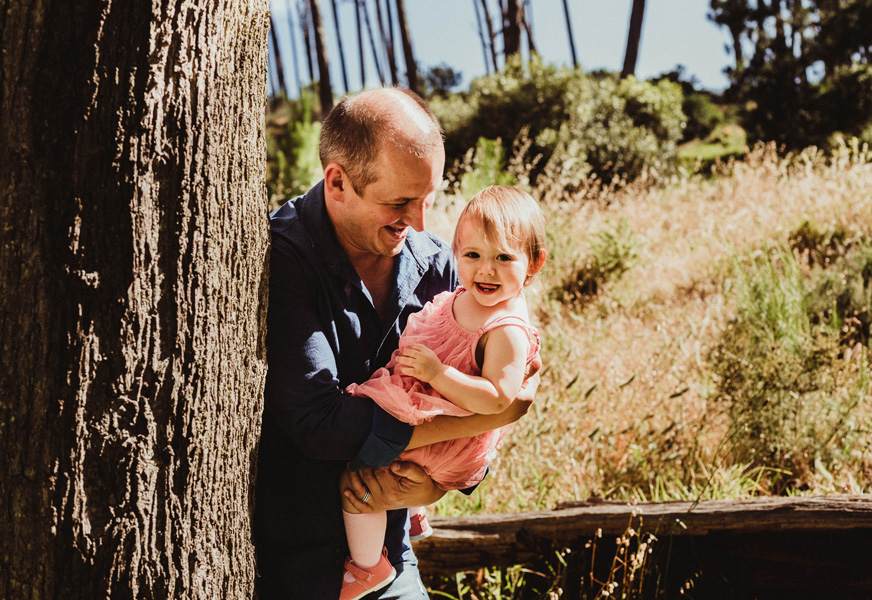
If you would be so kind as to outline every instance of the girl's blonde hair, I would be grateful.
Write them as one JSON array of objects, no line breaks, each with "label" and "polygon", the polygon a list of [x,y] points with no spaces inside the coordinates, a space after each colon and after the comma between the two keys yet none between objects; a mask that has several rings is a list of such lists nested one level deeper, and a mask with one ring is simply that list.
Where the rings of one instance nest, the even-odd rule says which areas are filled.
[{"label": "girl's blonde hair", "polygon": [[452,246],[456,254],[459,245],[458,234],[465,220],[477,221],[484,230],[485,239],[501,248],[524,251],[531,265],[539,265],[546,240],[544,215],[537,202],[528,194],[517,188],[508,186],[490,186],[477,193],[463,209],[456,226]]}]

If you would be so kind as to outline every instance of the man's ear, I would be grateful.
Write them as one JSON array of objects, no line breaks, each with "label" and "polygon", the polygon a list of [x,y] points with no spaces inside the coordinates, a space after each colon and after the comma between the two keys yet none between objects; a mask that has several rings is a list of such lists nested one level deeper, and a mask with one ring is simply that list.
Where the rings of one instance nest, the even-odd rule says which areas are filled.
[{"label": "man's ear", "polygon": [[342,202],[349,191],[351,187],[348,177],[343,167],[337,163],[330,163],[325,167],[324,174],[325,197],[326,196],[336,201]]}]

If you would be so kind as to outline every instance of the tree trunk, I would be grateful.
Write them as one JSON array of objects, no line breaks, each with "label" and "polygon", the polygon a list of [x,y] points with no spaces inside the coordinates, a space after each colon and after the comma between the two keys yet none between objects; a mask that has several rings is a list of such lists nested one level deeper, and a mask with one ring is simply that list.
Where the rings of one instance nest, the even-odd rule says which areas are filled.
[{"label": "tree trunk", "polygon": [[278,90],[273,90],[283,93],[286,98],[288,97],[287,88],[285,84],[283,66],[281,55],[274,24],[271,16],[270,18],[270,33],[272,44],[273,52],[275,59],[275,65],[277,76]]},{"label": "tree trunk", "polygon": [[361,88],[366,89],[365,70],[365,63],[364,46],[361,11],[364,8],[361,6],[362,0],[355,0],[356,14],[356,23],[358,43],[358,52],[360,64],[361,80]]},{"label": "tree trunk", "polygon": [[300,25],[303,36],[303,40],[307,61],[307,66],[311,83],[314,83],[316,79],[314,68],[314,62],[312,56],[312,47],[310,31],[310,23],[311,19],[310,14],[308,0],[298,0],[298,6],[300,18]]},{"label": "tree trunk", "polygon": [[627,42],[627,46],[621,76],[622,79],[630,75],[634,75],[636,66],[641,35],[645,4],[645,0],[633,0]]},{"label": "tree trunk", "polygon": [[575,46],[574,42],[573,33],[569,10],[567,0],[563,0],[563,7],[567,26],[568,36],[573,68],[578,68],[578,64]]},{"label": "tree trunk", "polygon": [[376,0],[376,4],[378,25],[390,73],[390,81],[392,85],[396,85],[398,81],[398,75],[394,51],[392,17],[390,7],[390,0],[385,1],[388,30],[385,29],[383,17],[381,9],[381,0]]},{"label": "tree trunk", "polygon": [[293,10],[289,3],[288,8],[288,14],[289,30],[294,70],[297,86],[297,90],[300,95],[302,95],[302,78],[300,72],[299,61],[295,30],[295,24],[293,18]]},{"label": "tree trunk", "polygon": [[337,6],[336,0],[331,0],[335,29],[336,33],[342,73],[345,94],[349,92],[349,86],[342,38],[343,38],[340,28]]},{"label": "tree trunk", "polygon": [[380,82],[381,86],[385,86],[385,77],[383,71],[374,33],[365,0],[361,0],[362,8],[367,31],[369,37],[373,59]]},{"label": "tree trunk", "polygon": [[523,7],[523,26],[527,34],[528,48],[529,55],[531,56],[537,52],[536,47],[534,42],[532,20],[532,15],[531,0],[525,0]]},{"label": "tree trunk", "polygon": [[418,81],[417,64],[413,53],[411,41],[404,5],[404,0],[396,0],[397,17],[400,31],[406,69],[408,89],[419,95],[421,93]]},{"label": "tree trunk", "polygon": [[318,84],[318,91],[321,108],[321,116],[322,120],[332,109],[333,105],[333,95],[329,67],[329,61],[326,47],[319,0],[308,0],[313,27],[314,40],[319,73]]},{"label": "tree trunk", "polygon": [[478,0],[473,0],[473,4],[479,36],[482,46],[483,55],[486,72],[489,76],[491,72],[491,63],[489,59],[488,47],[482,22]]},{"label": "tree trunk", "polygon": [[495,34],[493,28],[493,24],[488,7],[487,6],[486,0],[480,0],[480,6],[481,6],[487,30],[490,47],[493,69],[496,74],[499,70],[497,60],[497,55],[495,47]]},{"label": "tree trunk", "polygon": [[521,49],[521,26],[523,19],[523,7],[519,5],[518,0],[507,0],[503,29],[504,55],[507,60],[509,56],[520,53]]},{"label": "tree trunk", "polygon": [[0,191],[0,304],[0,456],[0,598],[84,599],[251,598],[255,571],[249,520],[253,462],[260,421],[265,365],[263,346],[267,241],[264,124],[267,64],[268,6],[267,0],[181,0],[168,4],[98,0],[27,2],[0,0]]}]

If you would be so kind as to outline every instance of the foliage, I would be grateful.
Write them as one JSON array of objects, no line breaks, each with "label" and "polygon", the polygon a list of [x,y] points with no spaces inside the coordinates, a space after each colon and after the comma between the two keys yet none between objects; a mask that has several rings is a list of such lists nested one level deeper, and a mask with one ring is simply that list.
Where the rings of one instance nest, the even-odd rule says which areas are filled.
[{"label": "foliage", "polygon": [[267,126],[267,184],[270,208],[275,208],[294,196],[304,193],[322,176],[318,148],[321,124],[312,117],[315,100],[312,92],[304,92],[299,100],[281,101],[270,111]]},{"label": "foliage", "polygon": [[717,126],[723,124],[725,116],[722,110],[717,107],[708,93],[695,92],[685,96],[682,106],[682,110],[688,119],[683,136],[683,140],[703,139],[713,132]]},{"label": "foliage", "polygon": [[427,92],[426,96],[440,96],[445,97],[455,88],[461,84],[463,78],[462,73],[454,69],[446,63],[441,63],[423,71],[423,79]]},{"label": "foliage", "polygon": [[595,233],[588,238],[589,254],[584,260],[582,266],[552,291],[552,295],[567,303],[584,304],[591,297],[599,293],[605,283],[618,278],[630,268],[638,257],[639,243],[628,220],[624,218],[619,221],[617,225],[610,223],[608,228]]},{"label": "foliage", "polygon": [[735,66],[729,70],[732,83],[727,95],[744,106],[743,123],[752,141],[775,141],[790,148],[801,148],[810,144],[823,145],[834,132],[860,136],[872,122],[872,77],[869,73],[869,58],[872,53],[872,29],[868,25],[872,16],[872,0],[849,0],[835,3],[822,0],[811,0],[807,2],[724,0],[711,0],[710,19],[728,28],[733,38]]},{"label": "foliage", "polygon": [[515,141],[524,130],[531,143],[527,148],[529,164],[537,164],[530,176],[534,183],[547,164],[577,173],[580,178],[593,174],[607,183],[615,179],[631,180],[641,175],[647,165],[659,165],[666,170],[675,164],[677,142],[681,136],[684,120],[680,87],[668,81],[653,83],[640,82],[631,77],[620,81],[614,76],[588,76],[579,71],[545,64],[535,57],[525,64],[516,56],[498,73],[473,80],[467,93],[441,101],[435,99],[432,105],[446,132],[446,151],[449,164],[460,159],[480,137]]},{"label": "foliage", "polygon": [[513,185],[515,181],[513,176],[505,171],[506,165],[506,154],[500,140],[489,140],[485,138],[479,138],[475,148],[469,150],[464,158],[464,164],[466,165],[460,179],[460,190],[463,197],[469,199],[484,188],[491,185]]},{"label": "foliage", "polygon": [[[794,479],[771,483],[776,491],[803,484],[821,461],[828,462],[843,458],[840,453],[858,439],[857,423],[850,416],[869,393],[864,359],[857,384],[845,390],[839,381],[851,366],[844,364],[844,340],[857,341],[844,333],[864,334],[868,342],[868,326],[855,316],[867,317],[872,304],[870,280],[872,256],[866,243],[856,243],[856,252],[836,259],[829,268],[807,272],[794,251],[785,247],[764,250],[745,260],[733,259],[733,280],[738,309],[711,356],[719,391],[717,398],[724,403],[733,428],[728,449],[736,460],[762,466],[782,466]],[[806,222],[793,236],[794,240],[826,242],[823,246],[806,247],[803,256],[827,255],[834,236],[820,234]],[[856,326],[843,329],[848,314]]]}]

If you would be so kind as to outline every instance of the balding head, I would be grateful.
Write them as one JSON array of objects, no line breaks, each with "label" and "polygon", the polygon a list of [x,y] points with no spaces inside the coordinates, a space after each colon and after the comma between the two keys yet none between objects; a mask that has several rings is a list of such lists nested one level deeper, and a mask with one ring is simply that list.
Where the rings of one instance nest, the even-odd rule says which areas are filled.
[{"label": "balding head", "polygon": [[322,125],[319,143],[320,160],[324,168],[331,163],[339,163],[344,169],[358,195],[376,178],[376,160],[387,143],[420,159],[443,149],[442,130],[437,120],[424,101],[413,92],[399,88],[380,88],[362,92],[343,98],[326,117]]}]

